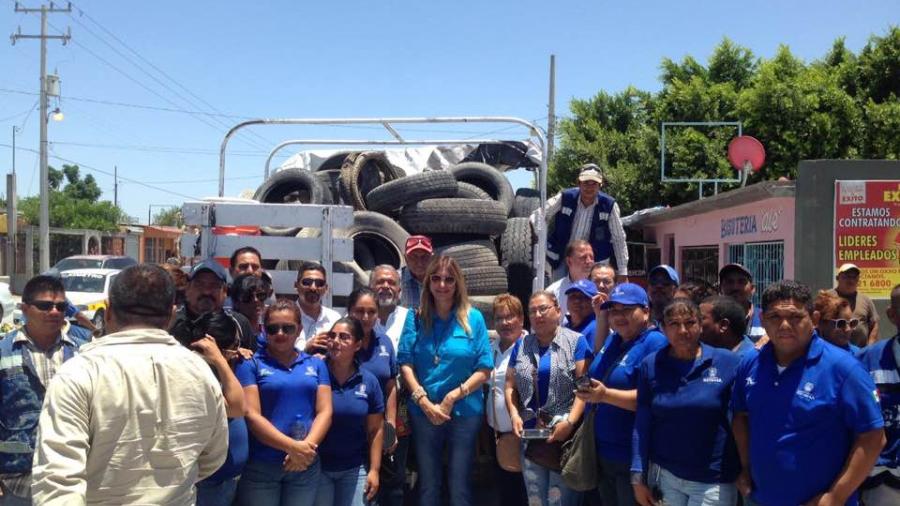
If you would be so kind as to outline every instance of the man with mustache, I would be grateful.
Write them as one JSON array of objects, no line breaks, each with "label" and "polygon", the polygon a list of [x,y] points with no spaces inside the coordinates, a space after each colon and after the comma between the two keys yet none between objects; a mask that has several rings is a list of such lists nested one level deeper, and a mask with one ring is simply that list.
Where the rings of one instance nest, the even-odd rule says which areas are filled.
[{"label": "man with mustache", "polygon": [[752,275],[749,270],[739,263],[731,263],[724,266],[718,273],[720,293],[733,298],[742,305],[746,313],[746,329],[745,333],[758,347],[763,345],[767,340],[760,341],[767,334],[762,323],[762,312],[760,308],[754,307],[752,300],[755,290]]},{"label": "man with mustache", "polygon": [[297,304],[301,312],[301,321],[302,329],[295,344],[298,349],[304,349],[311,354],[324,353],[329,345],[330,339],[327,334],[331,327],[340,317],[339,313],[330,308],[324,306],[321,301],[328,289],[325,270],[323,266],[315,262],[305,262],[300,268],[295,285],[298,295]]},{"label": "man with mustache", "polygon": [[370,281],[370,288],[376,292],[378,309],[378,320],[375,326],[375,332],[387,335],[393,343],[396,350],[399,346],[399,340],[409,309],[400,305],[401,297],[401,287],[400,274],[393,266],[385,264],[374,267]]},{"label": "man with mustache", "polygon": [[[210,258],[204,260],[193,266],[188,275],[188,282],[185,292],[185,302],[176,312],[170,331],[175,332],[175,329],[186,325],[190,325],[202,315],[209,312],[217,311],[223,308],[226,298],[226,292],[228,281],[228,273],[219,263]],[[241,346],[256,350],[256,343],[249,338],[254,335],[250,323],[245,316],[235,311],[229,313],[235,318],[241,330]]]}]

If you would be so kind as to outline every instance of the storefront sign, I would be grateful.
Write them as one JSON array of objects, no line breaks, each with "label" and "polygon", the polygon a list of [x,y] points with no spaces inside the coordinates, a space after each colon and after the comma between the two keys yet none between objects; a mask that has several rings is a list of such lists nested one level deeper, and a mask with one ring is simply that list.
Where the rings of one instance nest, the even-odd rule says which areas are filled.
[{"label": "storefront sign", "polygon": [[781,209],[767,211],[758,215],[748,215],[729,218],[723,218],[721,221],[721,238],[739,235],[752,234],[760,232],[767,233],[776,232],[778,229],[778,221],[782,211]]},{"label": "storefront sign", "polygon": [[874,298],[889,298],[891,288],[900,282],[900,180],[879,180],[875,181],[835,181],[834,260],[835,268],[845,263],[853,263],[861,269],[859,292]]}]

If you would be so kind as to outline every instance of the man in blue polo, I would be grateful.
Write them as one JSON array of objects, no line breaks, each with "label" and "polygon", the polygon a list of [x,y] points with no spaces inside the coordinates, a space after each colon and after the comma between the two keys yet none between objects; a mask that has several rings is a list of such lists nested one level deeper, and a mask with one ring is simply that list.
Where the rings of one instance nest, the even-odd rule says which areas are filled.
[{"label": "man in blue polo", "polygon": [[73,357],[81,346],[90,340],[90,334],[71,332],[64,315],[68,304],[62,282],[58,277],[39,275],[28,281],[23,289],[22,310],[27,319],[24,326],[5,335],[0,342],[0,491],[0,504],[14,506],[31,504],[31,474],[37,427],[46,389],[56,372],[64,362]]},{"label": "man in blue polo", "polygon": [[658,328],[663,329],[663,312],[666,306],[674,300],[675,291],[680,283],[680,281],[677,271],[672,267],[665,264],[653,267],[648,274],[648,287],[647,292],[650,303],[651,315],[651,320]]},{"label": "man in blue polo", "polygon": [[870,472],[884,443],[883,420],[874,383],[856,359],[844,351],[827,343],[814,333],[812,295],[808,287],[794,281],[786,280],[769,285],[762,297],[763,323],[770,340],[757,354],[745,355],[738,370],[732,400],[734,433],[743,469],[736,483],[741,493],[766,506],[827,505],[857,505],[856,490]]},{"label": "man in blue polo", "polygon": [[[861,488],[862,498],[867,506],[894,506],[900,504],[900,333],[892,338],[880,341],[861,350],[858,357],[871,376],[877,388],[885,424],[886,443],[872,471]],[[893,287],[890,296],[891,303],[887,310],[887,316],[900,332],[900,283]]]},{"label": "man in blue polo", "polygon": [[565,315],[565,326],[570,329],[580,333],[587,339],[588,343],[593,343],[596,326],[596,316],[591,302],[598,292],[594,283],[586,278],[575,282],[565,291],[568,314]]},{"label": "man in blue polo", "polygon": [[[556,279],[563,275],[564,259],[563,254],[567,246],[573,241],[579,239],[588,241],[592,247],[595,260],[599,262],[607,262],[615,266],[619,276],[623,278],[627,276],[628,258],[625,233],[621,221],[619,207],[614,198],[600,190],[605,181],[601,170],[596,164],[588,163],[580,168],[577,187],[567,189],[548,200],[544,209],[545,217],[548,223],[553,225],[547,239],[547,259],[554,270],[552,278]],[[537,211],[530,216],[533,224],[538,215]]]},{"label": "man in blue polo", "polygon": [[720,295],[705,298],[699,305],[701,315],[701,341],[713,347],[727,349],[739,355],[756,352],[754,342],[744,333],[746,328],[746,316],[743,307],[731,297]]},{"label": "man in blue polo", "polygon": [[761,319],[761,310],[753,304],[752,299],[756,289],[751,272],[741,264],[735,263],[730,263],[721,268],[718,274],[720,293],[733,298],[744,307],[746,318],[746,329],[744,333],[756,344],[766,335]]}]

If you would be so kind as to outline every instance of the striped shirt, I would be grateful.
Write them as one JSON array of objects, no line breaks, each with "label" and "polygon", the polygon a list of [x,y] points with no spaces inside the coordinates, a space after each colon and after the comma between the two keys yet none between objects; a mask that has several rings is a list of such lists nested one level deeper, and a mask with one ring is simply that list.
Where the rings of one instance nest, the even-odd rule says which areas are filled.
[{"label": "striped shirt", "polygon": [[[626,237],[621,220],[618,203],[614,203],[608,218],[608,224],[613,249],[615,256],[618,274],[624,276],[628,275],[628,252],[626,242]],[[592,219],[596,202],[586,207],[579,198],[572,224],[572,231],[568,242],[579,239],[589,241]],[[545,215],[548,223],[552,223],[555,216],[560,210],[562,203],[562,194],[560,193],[547,200]],[[594,260],[599,262],[607,260],[598,258]]]},{"label": "striped shirt", "polygon": [[415,278],[407,267],[403,267],[401,270],[401,306],[409,308],[413,310],[417,310],[420,304],[421,288],[421,283],[417,280]]},{"label": "striped shirt", "polygon": [[[41,350],[27,334],[24,326],[18,331],[13,343],[20,343],[27,348],[31,356],[37,378],[46,389],[54,375],[64,362],[64,356],[63,341],[73,346],[76,346],[69,338],[67,334],[69,325],[68,322],[53,345],[46,350]],[[5,493],[9,493],[20,498],[31,498],[31,473],[21,474],[0,474],[0,482]]]}]

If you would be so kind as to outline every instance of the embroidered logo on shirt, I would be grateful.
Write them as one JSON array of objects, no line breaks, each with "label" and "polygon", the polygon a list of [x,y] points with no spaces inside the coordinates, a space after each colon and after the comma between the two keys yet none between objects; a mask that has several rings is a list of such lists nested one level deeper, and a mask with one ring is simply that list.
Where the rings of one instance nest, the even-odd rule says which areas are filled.
[{"label": "embroidered logo on shirt", "polygon": [[745,386],[754,386],[756,382],[755,381],[752,377],[748,376],[745,381]]},{"label": "embroidered logo on shirt", "polygon": [[379,356],[385,357],[390,355],[387,351],[385,345],[381,345],[379,346],[380,350]]},{"label": "embroidered logo on shirt", "polygon": [[626,366],[627,364],[628,354],[626,353],[620,360],[618,365],[622,366]]},{"label": "embroidered logo on shirt", "polygon": [[310,365],[306,367],[305,375],[308,376],[317,376],[317,373],[314,367]]},{"label": "embroidered logo on shirt", "polygon": [[260,369],[259,374],[260,377],[265,377],[270,376],[274,374],[274,371],[273,371],[269,369]]},{"label": "embroidered logo on shirt", "polygon": [[359,397],[366,398],[367,396],[366,389],[366,385],[364,384],[360,384],[356,392],[355,391],[355,395]]},{"label": "embroidered logo on shirt", "polygon": [[873,397],[876,403],[876,404],[880,404],[880,400],[879,393],[877,389],[876,389],[871,393],[873,393]]},{"label": "embroidered logo on shirt", "polygon": [[797,396],[809,401],[812,401],[816,399],[815,394],[813,396],[814,384],[810,382],[806,382],[801,389],[796,392]]},{"label": "embroidered logo on shirt", "polygon": [[711,366],[705,373],[702,381],[705,383],[722,383],[723,381],[717,374],[717,368]]}]

